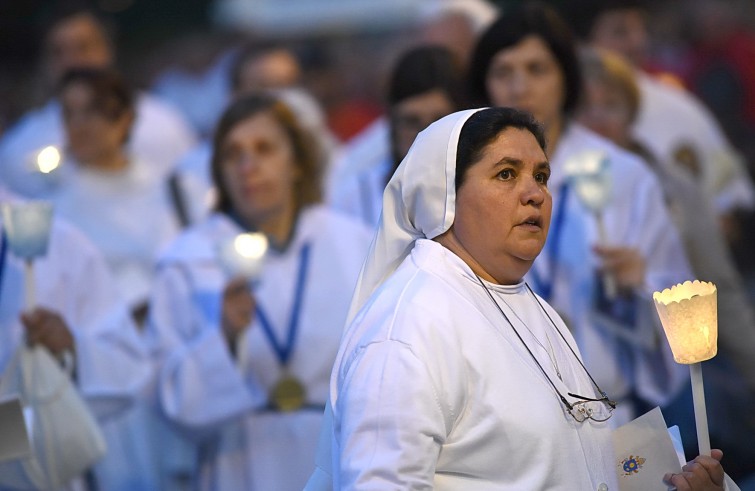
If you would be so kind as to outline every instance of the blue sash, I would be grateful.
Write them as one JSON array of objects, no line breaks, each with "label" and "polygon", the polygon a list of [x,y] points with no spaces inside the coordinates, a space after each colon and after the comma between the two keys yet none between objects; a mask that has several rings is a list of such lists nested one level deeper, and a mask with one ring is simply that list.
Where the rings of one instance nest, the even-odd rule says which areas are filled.
[{"label": "blue sash", "polygon": [[295,286],[295,291],[292,309],[285,344],[279,342],[276,337],[268,317],[258,302],[255,308],[256,315],[259,320],[265,335],[273,349],[281,365],[286,366],[294,350],[299,324],[303,294],[305,286],[308,267],[310,248],[311,244],[305,244],[301,250],[300,257],[299,269]]},{"label": "blue sash", "polygon": [[561,236],[566,213],[565,212],[570,188],[567,181],[561,187],[561,191],[556,210],[556,214],[553,218],[547,241],[545,247],[548,253],[548,264],[546,276],[542,278],[535,267],[531,268],[530,275],[534,289],[544,300],[550,301],[552,297],[554,280],[557,275]]}]

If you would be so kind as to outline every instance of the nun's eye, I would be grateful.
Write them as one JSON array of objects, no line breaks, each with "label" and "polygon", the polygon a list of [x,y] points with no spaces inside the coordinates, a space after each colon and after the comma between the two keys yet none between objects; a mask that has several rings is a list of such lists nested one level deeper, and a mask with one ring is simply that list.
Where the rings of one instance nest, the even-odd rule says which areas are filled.
[{"label": "nun's eye", "polygon": [[497,175],[499,179],[504,180],[508,180],[513,178],[514,177],[514,173],[513,169],[502,169]]}]

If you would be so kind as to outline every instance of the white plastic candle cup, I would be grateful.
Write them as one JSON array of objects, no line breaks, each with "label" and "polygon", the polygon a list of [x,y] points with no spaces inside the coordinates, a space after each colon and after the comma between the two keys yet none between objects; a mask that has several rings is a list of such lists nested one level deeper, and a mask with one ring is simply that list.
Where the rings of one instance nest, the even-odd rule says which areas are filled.
[{"label": "white plastic candle cup", "polygon": [[716,287],[713,283],[697,281],[687,281],[660,292],[655,292],[653,296],[654,302],[674,357],[676,362],[682,364],[692,364],[713,358],[717,352],[717,292]]},{"label": "white plastic candle cup", "polygon": [[47,250],[52,223],[53,207],[51,203],[43,201],[30,201],[26,202],[5,203],[1,206],[3,221],[3,225],[7,238],[10,251],[19,258],[30,260],[36,257],[44,256]]},{"label": "white plastic candle cup", "polygon": [[565,165],[565,171],[571,183],[576,194],[584,206],[595,213],[600,213],[609,201],[612,188],[609,161],[606,155],[600,151],[584,151],[570,158]]},{"label": "white plastic candle cup", "polygon": [[268,247],[268,241],[266,236],[258,232],[254,233],[244,233],[220,243],[217,252],[219,262],[228,276],[233,277],[241,277],[253,282],[259,277]]}]

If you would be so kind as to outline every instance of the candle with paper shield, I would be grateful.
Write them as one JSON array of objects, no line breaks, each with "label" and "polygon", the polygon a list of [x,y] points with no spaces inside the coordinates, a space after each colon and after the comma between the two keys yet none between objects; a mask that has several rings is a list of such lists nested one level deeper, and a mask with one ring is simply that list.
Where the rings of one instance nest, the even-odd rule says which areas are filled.
[{"label": "candle with paper shield", "polygon": [[[600,244],[607,244],[607,236],[603,221],[603,211],[610,199],[612,186],[609,161],[605,152],[598,150],[587,150],[578,153],[569,158],[565,164],[564,169],[570,183],[581,203],[595,215],[598,231],[598,239]],[[614,277],[606,273],[603,278],[606,296],[611,299],[616,296],[616,287]]]},{"label": "candle with paper shield", "polygon": [[654,293],[653,299],[676,363],[689,364],[692,384],[693,400],[700,455],[710,455],[710,445],[704,395],[701,362],[713,358],[717,352],[717,287],[712,283],[695,280],[694,282],[687,281],[682,284],[678,284],[669,289]]},{"label": "candle with paper shield", "polygon": [[235,237],[220,244],[218,250],[218,258],[225,272],[231,277],[242,277],[251,281],[256,280],[260,273],[262,266],[268,247],[268,242],[267,238],[264,234],[257,232],[240,234]]},{"label": "candle with paper shield", "polygon": [[51,203],[42,201],[30,201],[28,202],[4,203],[1,208],[2,210],[3,224],[8,243],[9,250],[16,256],[25,260],[26,266],[25,275],[27,303],[27,308],[32,309],[35,305],[35,293],[33,269],[33,259],[46,255],[52,223],[53,208]]}]

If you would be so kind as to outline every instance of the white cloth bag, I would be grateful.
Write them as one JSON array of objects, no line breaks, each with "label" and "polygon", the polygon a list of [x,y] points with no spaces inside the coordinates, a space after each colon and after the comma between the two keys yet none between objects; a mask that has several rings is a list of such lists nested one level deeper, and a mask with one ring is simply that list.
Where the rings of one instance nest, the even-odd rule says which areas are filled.
[{"label": "white cloth bag", "polygon": [[0,463],[0,486],[23,490],[53,490],[61,488],[88,469],[106,453],[106,445],[100,427],[80,396],[69,376],[47,350],[41,346],[29,347],[23,344],[16,351],[0,380],[0,395],[18,394],[25,408],[32,413],[31,436],[33,455],[28,458]]}]

